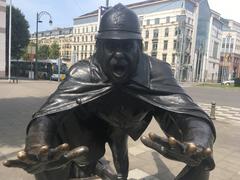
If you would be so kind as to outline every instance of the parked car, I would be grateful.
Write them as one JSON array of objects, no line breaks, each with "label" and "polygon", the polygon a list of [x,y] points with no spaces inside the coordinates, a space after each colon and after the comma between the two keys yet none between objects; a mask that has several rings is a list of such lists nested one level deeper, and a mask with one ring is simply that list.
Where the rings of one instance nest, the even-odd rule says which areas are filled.
[{"label": "parked car", "polygon": [[224,85],[228,85],[226,86],[233,85],[235,81],[233,79],[231,80],[227,80],[222,82],[221,84]]},{"label": "parked car", "polygon": [[[51,80],[56,81],[58,80],[58,74],[52,74],[51,76]],[[60,79],[61,81],[65,79],[66,75],[64,74],[60,74]]]}]

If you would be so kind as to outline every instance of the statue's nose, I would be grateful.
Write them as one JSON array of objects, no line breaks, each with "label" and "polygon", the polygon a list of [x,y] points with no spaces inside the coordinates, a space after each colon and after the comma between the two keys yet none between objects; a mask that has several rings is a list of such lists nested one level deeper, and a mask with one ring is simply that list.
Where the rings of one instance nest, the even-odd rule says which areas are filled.
[{"label": "statue's nose", "polygon": [[123,53],[118,51],[115,53],[115,57],[118,59],[123,59],[124,57]]}]

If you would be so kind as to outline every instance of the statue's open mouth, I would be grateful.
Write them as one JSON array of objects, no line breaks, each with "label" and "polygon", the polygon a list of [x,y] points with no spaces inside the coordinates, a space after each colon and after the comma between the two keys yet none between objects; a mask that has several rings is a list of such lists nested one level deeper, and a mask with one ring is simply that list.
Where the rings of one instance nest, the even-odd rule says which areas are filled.
[{"label": "statue's open mouth", "polygon": [[110,62],[110,68],[112,72],[112,73],[115,77],[116,78],[125,78],[127,75],[128,77],[129,65],[128,61],[124,60],[126,59],[117,59],[113,58]]}]

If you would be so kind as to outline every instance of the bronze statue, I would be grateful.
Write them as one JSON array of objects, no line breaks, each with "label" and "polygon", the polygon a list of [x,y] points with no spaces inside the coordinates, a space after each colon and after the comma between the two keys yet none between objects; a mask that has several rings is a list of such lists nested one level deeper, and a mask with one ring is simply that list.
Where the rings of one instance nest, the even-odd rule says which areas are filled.
[{"label": "bronze statue", "polygon": [[120,3],[106,11],[102,18],[99,31],[96,37],[96,53],[87,60],[77,62],[71,68],[65,80],[61,83],[56,91],[49,97],[47,101],[34,116],[27,128],[26,145],[24,151],[18,152],[18,159],[5,161],[4,166],[22,168],[28,172],[34,174],[37,180],[65,180],[75,177],[89,177],[96,173],[100,158],[104,156],[106,142],[110,146],[113,156],[114,163],[117,174],[115,179],[127,180],[129,166],[127,140],[129,136],[136,141],[141,136],[154,116],[167,138],[160,137],[152,133],[147,137],[141,137],[141,141],[147,146],[155,150],[167,158],[186,163],[186,166],[176,178],[182,180],[207,180],[209,176],[209,171],[213,169],[215,165],[212,156],[212,150],[216,135],[214,126],[208,115],[198,106],[191,99],[177,83],[172,74],[169,64],[151,57],[143,53],[142,46],[142,40],[137,15]]}]

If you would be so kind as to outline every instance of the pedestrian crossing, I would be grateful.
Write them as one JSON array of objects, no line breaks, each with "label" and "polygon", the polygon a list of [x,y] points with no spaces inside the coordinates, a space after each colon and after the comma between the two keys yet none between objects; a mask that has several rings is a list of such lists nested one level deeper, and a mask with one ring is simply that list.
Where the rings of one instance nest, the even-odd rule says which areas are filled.
[{"label": "pedestrian crossing", "polygon": [[[216,119],[217,121],[221,121],[226,123],[230,123],[239,124],[240,126],[240,108],[232,107],[228,106],[224,106],[216,105],[216,109],[215,113]],[[210,115],[211,111],[211,105],[212,104],[202,103],[197,104],[207,113]]]}]

